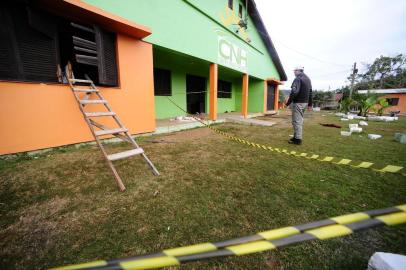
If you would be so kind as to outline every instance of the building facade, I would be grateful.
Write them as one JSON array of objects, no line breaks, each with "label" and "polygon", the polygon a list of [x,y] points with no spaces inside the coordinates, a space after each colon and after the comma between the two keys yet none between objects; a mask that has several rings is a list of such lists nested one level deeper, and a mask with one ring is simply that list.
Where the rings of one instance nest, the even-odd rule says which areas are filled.
[{"label": "building facade", "polygon": [[385,89],[363,90],[358,90],[358,93],[363,94],[372,93],[376,94],[381,95],[381,98],[385,98],[390,106],[390,107],[386,108],[384,112],[387,113],[399,111],[400,114],[405,115],[406,115],[406,88],[399,88],[397,89]]},{"label": "building facade", "polygon": [[222,0],[122,0],[118,1],[98,0],[33,0],[29,1],[5,1],[0,4],[1,39],[0,44],[0,154],[9,154],[89,141],[93,139],[78,109],[70,89],[64,80],[63,71],[67,63],[71,63],[76,77],[83,77],[86,73],[94,80],[114,109],[132,133],[154,132],[156,119],[163,119],[193,113],[205,113],[214,121],[218,113],[229,112],[239,112],[245,116],[250,112],[263,112],[277,109],[278,99],[278,85],[287,79],[279,58],[260,17],[254,1]]}]

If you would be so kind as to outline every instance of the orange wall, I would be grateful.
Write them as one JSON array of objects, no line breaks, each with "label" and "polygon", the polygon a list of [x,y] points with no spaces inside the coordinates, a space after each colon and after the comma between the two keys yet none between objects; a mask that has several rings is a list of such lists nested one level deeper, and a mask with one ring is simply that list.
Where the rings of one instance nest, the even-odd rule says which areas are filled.
[{"label": "orange wall", "polygon": [[395,111],[399,110],[401,114],[406,114],[406,94],[390,94],[384,97],[387,98],[399,98],[399,101],[397,106],[393,106],[386,109],[385,108],[385,112],[389,113],[391,111]]},{"label": "orange wall", "polygon": [[[59,84],[0,82],[0,154],[5,154],[22,152],[94,140],[85,122],[72,93],[68,86]],[[120,87],[112,88],[101,88],[102,93],[126,126],[133,133],[151,132],[155,130],[154,94],[153,89],[153,70],[152,45],[124,35],[117,35],[117,45]],[[93,111],[99,111],[95,105],[87,105],[89,109],[93,106]],[[110,122],[97,121],[106,124]]]}]

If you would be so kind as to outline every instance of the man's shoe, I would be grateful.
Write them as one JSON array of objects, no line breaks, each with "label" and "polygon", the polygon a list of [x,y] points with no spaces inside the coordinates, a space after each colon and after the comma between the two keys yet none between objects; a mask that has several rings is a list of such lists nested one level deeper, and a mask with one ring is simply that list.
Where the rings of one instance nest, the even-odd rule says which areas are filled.
[{"label": "man's shoe", "polygon": [[302,140],[300,139],[292,138],[289,142],[289,144],[301,145],[302,144]]}]

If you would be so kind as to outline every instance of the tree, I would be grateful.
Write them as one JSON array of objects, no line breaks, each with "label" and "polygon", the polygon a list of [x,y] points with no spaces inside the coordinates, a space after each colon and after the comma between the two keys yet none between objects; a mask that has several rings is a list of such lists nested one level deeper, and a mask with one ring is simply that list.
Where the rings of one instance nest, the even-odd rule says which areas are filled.
[{"label": "tree", "polygon": [[379,116],[382,116],[385,109],[389,107],[391,107],[391,106],[386,98],[380,98],[382,99],[378,99],[375,110]]},{"label": "tree", "polygon": [[337,89],[333,92],[338,93],[344,94],[343,95],[342,100],[348,98],[350,94],[350,88],[349,86],[345,86],[343,87],[342,87],[338,89]]},{"label": "tree", "polygon": [[358,74],[356,77],[356,82],[355,89],[382,89],[389,88],[406,87],[406,56],[402,54],[399,54],[393,57],[387,56],[381,56],[378,58],[376,58],[372,64],[364,64],[366,71],[362,74]]},{"label": "tree", "polygon": [[353,100],[350,101],[352,105],[356,105],[358,109],[358,116],[362,116],[366,117],[370,110],[378,111],[376,110],[380,108],[384,106],[386,107],[382,110],[382,114],[385,108],[387,108],[385,103],[384,102],[380,103],[382,99],[382,98],[379,97],[383,96],[381,94],[371,93],[369,90],[366,94],[362,94],[356,93],[353,96]]}]

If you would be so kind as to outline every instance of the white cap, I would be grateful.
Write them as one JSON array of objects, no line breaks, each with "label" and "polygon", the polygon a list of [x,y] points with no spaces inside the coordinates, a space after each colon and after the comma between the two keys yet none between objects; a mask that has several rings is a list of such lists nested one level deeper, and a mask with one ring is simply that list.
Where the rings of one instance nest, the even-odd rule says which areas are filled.
[{"label": "white cap", "polygon": [[304,69],[304,67],[302,66],[296,66],[294,69],[294,71],[299,70],[303,71]]}]

